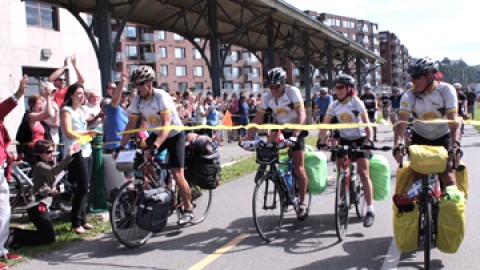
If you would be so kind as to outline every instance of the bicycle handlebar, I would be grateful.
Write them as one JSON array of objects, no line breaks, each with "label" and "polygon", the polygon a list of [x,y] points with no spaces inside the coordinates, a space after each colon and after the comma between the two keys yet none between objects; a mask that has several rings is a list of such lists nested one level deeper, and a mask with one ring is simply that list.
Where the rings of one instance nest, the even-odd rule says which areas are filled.
[{"label": "bicycle handlebar", "polygon": [[249,151],[254,151],[258,148],[271,147],[275,147],[278,149],[284,149],[290,147],[294,147],[297,142],[297,138],[303,137],[307,137],[310,133],[306,130],[302,130],[297,136],[292,136],[288,138],[285,138],[283,142],[274,142],[270,144],[268,144],[263,140],[258,140],[254,141],[250,140],[244,141],[240,139],[238,145],[243,149]]}]

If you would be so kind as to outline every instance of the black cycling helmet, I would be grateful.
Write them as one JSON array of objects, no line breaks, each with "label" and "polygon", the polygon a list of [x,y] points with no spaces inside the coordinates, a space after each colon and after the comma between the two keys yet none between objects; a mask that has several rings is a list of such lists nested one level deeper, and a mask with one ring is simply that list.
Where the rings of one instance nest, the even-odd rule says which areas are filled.
[{"label": "black cycling helmet", "polygon": [[280,67],[276,67],[268,71],[267,76],[267,84],[284,84],[286,80],[287,76],[287,75],[284,69]]},{"label": "black cycling helmet", "polygon": [[431,59],[426,57],[424,58],[414,59],[410,62],[407,72],[412,76],[425,76],[429,74],[430,73],[436,73],[438,70],[437,64]]},{"label": "black cycling helmet", "polygon": [[354,78],[352,76],[345,74],[338,74],[335,80],[336,83],[339,83],[353,87],[355,87],[356,82]]},{"label": "black cycling helmet", "polygon": [[134,70],[131,75],[131,82],[136,83],[137,81],[141,82],[146,81],[152,81],[156,78],[155,73],[152,67],[147,65],[141,65]]}]

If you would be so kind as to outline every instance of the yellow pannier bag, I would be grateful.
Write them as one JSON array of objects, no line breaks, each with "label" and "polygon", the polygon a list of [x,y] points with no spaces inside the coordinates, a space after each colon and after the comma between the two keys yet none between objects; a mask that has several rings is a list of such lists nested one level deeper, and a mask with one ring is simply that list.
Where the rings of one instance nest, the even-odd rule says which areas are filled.
[{"label": "yellow pannier bag", "polygon": [[393,221],[394,237],[398,248],[401,252],[405,253],[415,251],[418,245],[419,229],[419,209],[418,205],[414,203],[414,207],[412,211],[406,212],[400,212],[395,204],[393,204]]},{"label": "yellow pannier bag", "polygon": [[442,146],[417,145],[413,145],[409,147],[410,163],[411,168],[415,171],[422,174],[430,174],[441,173],[445,171],[447,165],[448,153],[446,149]]},{"label": "yellow pannier bag", "polygon": [[[459,165],[461,166],[457,166],[457,170],[455,172],[456,180],[456,184],[457,186],[464,194],[465,199],[468,199],[468,171],[466,166],[464,162],[460,160]],[[462,167],[461,168],[461,169],[458,168]]]},{"label": "yellow pannier bag", "polygon": [[454,201],[448,200],[441,200],[439,203],[439,208],[437,222],[437,228],[436,245],[439,250],[443,252],[452,254],[457,252],[459,247],[463,240],[465,232],[465,226],[466,222],[465,213],[465,202],[460,202],[458,203]]}]

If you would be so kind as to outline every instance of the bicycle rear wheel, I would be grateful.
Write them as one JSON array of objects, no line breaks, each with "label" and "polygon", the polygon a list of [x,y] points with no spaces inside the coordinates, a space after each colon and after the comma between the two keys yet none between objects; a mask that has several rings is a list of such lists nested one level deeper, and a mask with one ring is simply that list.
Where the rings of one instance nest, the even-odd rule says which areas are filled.
[{"label": "bicycle rear wheel", "polygon": [[432,225],[432,206],[430,202],[428,194],[424,196],[423,223],[423,231],[424,235],[423,239],[424,243],[424,265],[426,270],[430,269],[431,252],[432,246],[433,248]]},{"label": "bicycle rear wheel", "polygon": [[203,189],[196,185],[190,185],[191,193],[191,198],[193,207],[193,211],[194,217],[190,223],[194,224],[202,223],[207,216],[209,212],[211,206],[212,198],[212,190]]},{"label": "bicycle rear wheel", "polygon": [[363,218],[365,215],[365,193],[363,184],[360,179],[357,178],[356,182],[355,189],[353,196],[355,196],[355,202],[354,200],[356,212],[358,218]]},{"label": "bicycle rear wheel", "polygon": [[137,226],[136,220],[139,196],[141,196],[143,191],[143,181],[139,179],[134,180],[126,183],[121,186],[112,204],[112,208],[110,214],[110,220],[113,233],[119,242],[124,245],[131,248],[143,245],[149,240],[153,233],[142,229]]},{"label": "bicycle rear wheel", "polygon": [[349,198],[350,198],[349,193],[348,183],[347,182],[348,180],[342,172],[337,179],[336,187],[335,208],[335,217],[336,233],[339,241],[342,241],[345,237],[348,226],[349,212],[349,208],[350,203]]},{"label": "bicycle rear wheel", "polygon": [[272,174],[267,174],[257,180],[252,199],[252,209],[255,226],[257,231],[261,238],[268,242],[275,240],[279,235],[282,225],[284,214],[284,198],[279,186],[272,178]]},{"label": "bicycle rear wheel", "polygon": [[18,204],[21,198],[22,186],[21,181],[19,176],[12,172],[11,177],[12,177],[8,183],[9,187],[9,197],[10,207],[12,211]]}]

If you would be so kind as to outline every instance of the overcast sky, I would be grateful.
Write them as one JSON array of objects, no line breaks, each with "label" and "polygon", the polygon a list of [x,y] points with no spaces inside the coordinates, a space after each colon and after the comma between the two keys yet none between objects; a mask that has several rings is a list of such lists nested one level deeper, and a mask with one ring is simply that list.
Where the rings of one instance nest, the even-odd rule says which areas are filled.
[{"label": "overcast sky", "polygon": [[408,48],[410,56],[417,57],[428,56],[436,60],[442,60],[445,56],[452,60],[462,59],[469,65],[480,65],[480,2],[472,0],[354,0],[335,1],[315,0],[284,0],[289,4],[303,11],[308,9],[320,13],[324,12],[366,20],[379,24],[379,31],[389,31],[395,33],[402,43]]}]

